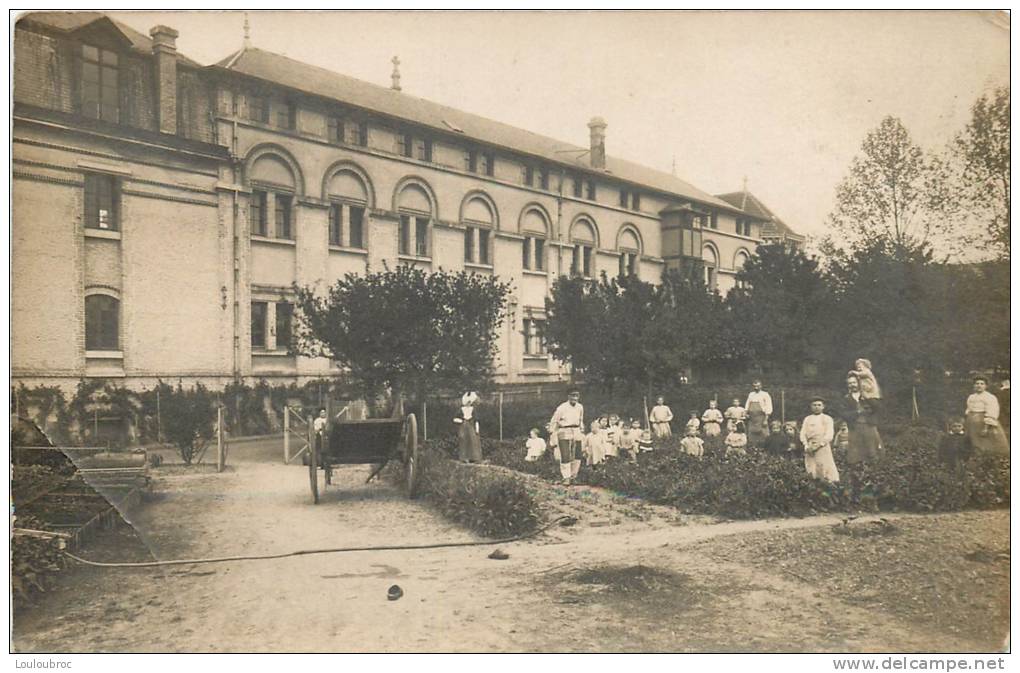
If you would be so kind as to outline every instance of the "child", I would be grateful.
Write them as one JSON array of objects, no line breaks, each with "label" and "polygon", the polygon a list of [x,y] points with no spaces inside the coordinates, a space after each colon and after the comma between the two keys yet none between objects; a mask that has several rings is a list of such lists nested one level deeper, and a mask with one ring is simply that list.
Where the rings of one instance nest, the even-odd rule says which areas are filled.
[{"label": "child", "polygon": [[798,433],[798,428],[795,421],[787,421],[783,426],[783,435],[785,442],[786,457],[799,460],[802,456],[803,452]]},{"label": "child", "polygon": [[619,453],[619,435],[620,431],[619,424],[619,417],[612,413],[608,418],[607,424],[604,429],[604,452],[606,457],[617,458]]},{"label": "child", "polygon": [[733,432],[737,423],[745,420],[746,414],[746,410],[742,407],[739,399],[734,398],[730,407],[725,411],[724,416],[726,418],[728,430],[731,434]]},{"label": "child", "polygon": [[652,409],[649,416],[652,432],[655,438],[660,439],[665,439],[671,437],[671,428],[670,423],[673,419],[673,414],[670,408],[664,404],[664,398],[660,395],[656,401],[656,405]]},{"label": "child", "polygon": [[632,463],[637,463],[636,457],[638,445],[637,445],[640,434],[640,422],[634,421],[630,427],[624,427],[618,435],[617,443],[619,456],[628,460]]},{"label": "child", "polygon": [[704,425],[704,433],[706,437],[716,437],[720,435],[721,431],[721,425],[724,420],[722,413],[718,408],[717,401],[713,399],[709,403],[709,408],[703,414],[701,419]]},{"label": "child", "polygon": [[527,453],[525,459],[528,462],[534,462],[540,459],[545,453],[547,447],[545,440],[540,437],[538,428],[532,428],[529,432],[529,438],[526,442]]},{"label": "child", "polygon": [[880,388],[876,378],[873,373],[871,364],[868,359],[860,358],[855,361],[852,373],[856,375],[859,381],[860,387],[860,398],[865,399],[876,400],[881,398]]},{"label": "child", "polygon": [[699,419],[696,411],[691,411],[689,414],[689,419],[686,424],[687,429],[693,428],[696,434],[699,432],[701,423]]},{"label": "child", "polygon": [[849,431],[847,423],[844,421],[840,421],[837,425],[835,433],[835,437],[833,443],[834,450],[845,452],[849,449]]},{"label": "child", "polygon": [[954,418],[949,422],[949,433],[941,438],[938,449],[938,453],[940,461],[955,471],[962,467],[971,456],[973,452],[973,446],[965,431],[964,419]]},{"label": "child", "polygon": [[552,448],[554,460],[559,463],[561,459],[561,455],[558,444],[557,433],[553,432],[552,424],[547,422],[546,427],[547,434],[549,435],[548,446]]},{"label": "child", "polygon": [[596,419],[591,424],[590,428],[591,432],[587,436],[587,456],[589,465],[598,465],[602,463],[605,458],[604,439],[604,435],[601,424],[601,419]]},{"label": "child", "polygon": [[834,437],[833,419],[824,413],[825,404],[824,399],[817,397],[811,400],[811,414],[804,419],[801,427],[800,438],[804,448],[804,457],[805,469],[810,476],[835,483],[839,482],[839,475],[832,454],[831,443]]},{"label": "child", "polygon": [[642,430],[639,421],[634,421],[634,427],[639,431],[638,446],[638,452],[647,452],[653,450],[653,444],[651,432],[648,430]]},{"label": "child", "polygon": [[788,442],[787,438],[783,433],[783,424],[778,420],[773,420],[770,424],[770,431],[764,442],[763,447],[768,454],[775,456],[786,456]]},{"label": "child", "polygon": [[746,455],[747,440],[746,431],[743,421],[735,421],[734,429],[725,437],[726,456],[737,455]]},{"label": "child", "polygon": [[701,458],[704,454],[704,441],[699,437],[694,429],[688,426],[686,430],[685,436],[680,443],[682,450],[689,455]]}]

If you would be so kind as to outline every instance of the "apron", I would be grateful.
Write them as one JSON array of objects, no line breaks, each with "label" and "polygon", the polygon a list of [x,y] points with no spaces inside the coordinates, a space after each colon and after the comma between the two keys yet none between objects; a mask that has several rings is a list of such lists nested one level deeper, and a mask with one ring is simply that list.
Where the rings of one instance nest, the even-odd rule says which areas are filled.
[{"label": "apron", "polygon": [[754,445],[758,445],[768,436],[767,417],[762,407],[758,401],[752,401],[747,411],[748,421],[748,436],[749,444]]},{"label": "apron", "polygon": [[[970,412],[966,414],[965,427],[966,433],[970,438],[975,452],[1009,453],[1009,445],[1001,426],[985,426],[984,421],[985,416],[984,412]],[[987,427],[987,433],[982,437],[981,432]]]}]

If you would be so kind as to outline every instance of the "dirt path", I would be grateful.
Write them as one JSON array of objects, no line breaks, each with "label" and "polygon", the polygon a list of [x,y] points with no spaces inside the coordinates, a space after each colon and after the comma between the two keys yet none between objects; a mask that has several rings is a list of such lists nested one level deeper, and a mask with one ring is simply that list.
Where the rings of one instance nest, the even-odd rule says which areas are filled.
[{"label": "dirt path", "polygon": [[[831,651],[975,649],[978,644],[952,633],[941,634],[893,614],[865,609],[835,597],[817,585],[737,559],[720,559],[705,546],[734,533],[785,532],[833,524],[839,517],[714,524],[594,489],[563,489],[535,483],[553,511],[578,515],[579,524],[507,546],[508,561],[489,560],[490,547],[319,555],[266,561],[148,569],[73,568],[46,599],[15,620],[16,651],[278,652],[345,651]],[[140,560],[149,552],[158,559],[270,553],[313,548],[477,540],[387,484],[363,484],[368,468],[342,468],[316,508],[309,504],[306,467],[239,460],[223,475],[164,470],[156,479],[153,498],[132,521],[145,546],[120,533],[120,546],[84,551],[92,558]],[[387,601],[386,590],[396,583],[406,592],[399,601]]]}]

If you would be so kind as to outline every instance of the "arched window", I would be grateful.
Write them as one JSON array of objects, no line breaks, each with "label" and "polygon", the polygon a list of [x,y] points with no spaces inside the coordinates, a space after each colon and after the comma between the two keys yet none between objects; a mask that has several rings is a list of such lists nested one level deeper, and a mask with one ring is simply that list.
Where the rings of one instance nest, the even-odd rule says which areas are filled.
[{"label": "arched window", "polygon": [[369,202],[369,191],[360,175],[350,170],[340,170],[327,182],[326,189],[330,205],[329,216],[329,245],[363,249],[367,248],[364,226],[364,220],[367,206]]},{"label": "arched window", "polygon": [[585,216],[574,221],[570,230],[570,240],[573,245],[571,271],[572,275],[578,275],[588,278],[593,277],[594,270],[593,263],[593,256],[597,243],[597,235],[594,223]]},{"label": "arched window", "polygon": [[106,294],[90,294],[85,297],[85,318],[86,350],[120,350],[119,339],[119,313],[120,303],[118,299]]},{"label": "arched window", "polygon": [[464,203],[461,210],[461,220],[465,227],[464,234],[464,262],[491,266],[492,254],[491,250],[492,232],[495,222],[495,216],[492,205],[484,198],[480,196],[470,198]]},{"label": "arched window", "polygon": [[271,153],[264,153],[257,157],[248,171],[248,178],[252,188],[249,212],[249,217],[252,235],[293,240],[294,199],[296,191],[297,180],[288,162],[281,157]]},{"label": "arched window", "polygon": [[632,226],[626,226],[621,231],[619,235],[617,249],[620,254],[619,265],[619,276],[637,275],[637,264],[641,254],[641,244],[638,233]]},{"label": "arched window", "polygon": [[[749,261],[750,257],[749,253],[745,250],[741,249],[735,254],[734,261],[734,269],[738,272],[743,269],[747,262]],[[738,280],[736,285],[739,287],[744,287],[745,283]]]},{"label": "arched window", "polygon": [[704,271],[704,280],[707,287],[711,290],[715,290],[717,286],[718,255],[714,248],[710,245],[705,245],[702,251],[702,255]]},{"label": "arched window", "polygon": [[422,257],[430,257],[429,242],[430,224],[433,212],[433,199],[423,184],[412,182],[405,185],[397,195],[396,206],[400,219],[399,241],[398,254]]},{"label": "arched window", "polygon": [[545,271],[546,245],[549,226],[547,217],[543,210],[535,206],[527,209],[522,215],[520,223],[520,231],[523,235],[522,261],[523,269],[537,271]]}]

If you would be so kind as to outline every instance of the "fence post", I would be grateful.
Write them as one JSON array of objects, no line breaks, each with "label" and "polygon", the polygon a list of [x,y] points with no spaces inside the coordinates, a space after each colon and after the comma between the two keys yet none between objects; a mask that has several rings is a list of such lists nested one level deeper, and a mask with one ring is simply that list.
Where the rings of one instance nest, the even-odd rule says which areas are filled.
[{"label": "fence post", "polygon": [[284,412],[284,439],[283,437],[285,465],[290,463],[290,411],[289,406],[285,405]]},{"label": "fence post", "polygon": [[503,439],[503,403],[504,393],[501,391],[499,394],[499,438],[501,442]]},{"label": "fence post", "polygon": [[427,401],[423,399],[422,408],[422,421],[423,441],[427,441],[428,437],[427,410]]},{"label": "fence post", "polygon": [[225,462],[223,419],[223,407],[218,405],[217,410],[217,472],[221,472],[224,470]]},{"label": "fence post", "polygon": [[162,444],[161,423],[161,415],[160,394],[160,390],[158,385],[156,388],[157,424],[157,443]]},{"label": "fence post", "polygon": [[307,448],[309,457],[311,457],[314,445],[313,444],[316,440],[315,434],[313,428],[314,416],[309,416],[307,419],[306,435],[308,444]]},{"label": "fence post", "polygon": [[783,424],[785,425],[785,389],[781,389],[781,419]]}]

